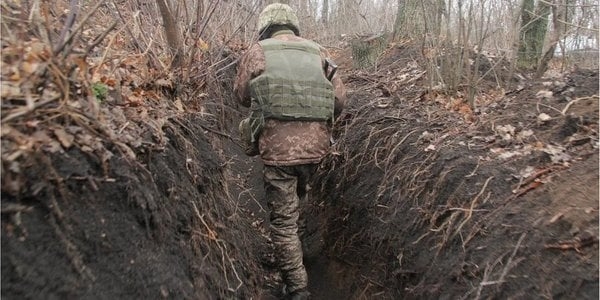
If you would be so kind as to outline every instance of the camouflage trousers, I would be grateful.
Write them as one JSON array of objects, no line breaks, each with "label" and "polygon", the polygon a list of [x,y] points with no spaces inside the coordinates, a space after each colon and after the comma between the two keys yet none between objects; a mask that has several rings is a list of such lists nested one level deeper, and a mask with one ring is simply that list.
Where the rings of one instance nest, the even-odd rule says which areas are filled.
[{"label": "camouflage trousers", "polygon": [[305,198],[307,183],[317,169],[317,165],[313,164],[308,165],[286,166],[277,167],[265,165],[264,170],[265,195],[270,211],[270,219],[271,235],[276,251],[276,256],[283,279],[289,292],[307,287],[308,280],[306,271],[303,262],[303,256],[301,242],[298,235],[298,223],[300,212],[300,201]]}]

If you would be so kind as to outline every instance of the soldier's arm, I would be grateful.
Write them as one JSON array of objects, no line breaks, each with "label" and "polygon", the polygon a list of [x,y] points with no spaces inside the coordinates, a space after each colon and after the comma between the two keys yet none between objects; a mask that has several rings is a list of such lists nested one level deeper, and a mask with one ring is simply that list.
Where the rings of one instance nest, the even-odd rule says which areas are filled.
[{"label": "soldier's arm", "polygon": [[332,83],[334,88],[335,96],[334,117],[337,118],[341,113],[345,106],[347,101],[346,90],[344,85],[338,73],[337,73],[333,76],[332,81]]},{"label": "soldier's arm", "polygon": [[265,67],[265,59],[260,46],[261,45],[255,44],[243,55],[238,65],[238,69],[234,85],[234,93],[242,106],[250,107],[251,101],[251,96],[249,86],[249,82],[263,72]]},{"label": "soldier's arm", "polygon": [[[340,115],[345,106],[347,101],[346,90],[344,85],[337,71],[332,78],[331,82],[333,86],[335,95],[334,116],[336,119]],[[323,67],[325,67],[326,63],[326,58],[330,58],[330,54],[324,47],[320,47]]]}]

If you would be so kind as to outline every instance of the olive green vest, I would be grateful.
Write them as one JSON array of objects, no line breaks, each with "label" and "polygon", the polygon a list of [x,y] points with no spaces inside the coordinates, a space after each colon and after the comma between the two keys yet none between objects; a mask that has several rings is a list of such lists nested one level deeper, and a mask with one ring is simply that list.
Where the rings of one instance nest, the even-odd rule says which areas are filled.
[{"label": "olive green vest", "polygon": [[[334,106],[334,92],[332,84],[327,79],[324,74],[319,46],[309,41],[283,41],[276,39],[267,39],[259,42],[264,52],[266,64],[264,72],[249,82],[252,99],[253,123],[261,123],[270,118],[281,120],[326,121],[333,118]],[[257,133],[257,124],[253,124],[253,133]]]}]

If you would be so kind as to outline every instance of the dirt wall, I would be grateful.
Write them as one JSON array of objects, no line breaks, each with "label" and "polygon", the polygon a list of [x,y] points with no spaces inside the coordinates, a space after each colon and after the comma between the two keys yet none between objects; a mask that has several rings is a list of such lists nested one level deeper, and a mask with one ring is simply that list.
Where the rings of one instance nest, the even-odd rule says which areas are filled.
[{"label": "dirt wall", "polygon": [[[321,201],[325,208],[317,219],[327,224],[324,230],[325,249],[329,257],[348,272],[355,272],[353,279],[340,276],[337,284],[350,290],[353,298],[423,299],[536,298],[561,298],[594,299],[598,297],[598,197],[597,106],[583,104],[589,96],[597,100],[597,73],[575,72],[561,80],[549,98],[540,99],[540,92],[555,85],[547,80],[529,84],[515,95],[507,95],[492,103],[478,106],[482,112],[475,120],[449,108],[439,97],[432,101],[427,90],[416,91],[410,85],[399,86],[397,95],[382,97],[378,91],[365,91],[350,81],[351,88],[361,92],[352,94],[351,105],[338,125],[337,144],[321,168],[312,197]],[[574,99],[580,99],[585,110],[561,115],[552,107],[563,107]],[[548,122],[535,121],[542,112],[552,116]],[[502,129],[508,124],[516,125],[508,138]]]},{"label": "dirt wall", "polygon": [[167,298],[190,299],[241,298],[257,297],[257,267],[252,242],[254,233],[244,217],[238,214],[228,192],[224,166],[206,136],[202,135],[205,118],[172,118],[163,125],[165,143],[163,148],[141,147],[136,149],[137,161],[119,152],[117,145],[107,146],[116,155],[104,162],[93,154],[73,148],[62,153],[48,154],[41,150],[20,161],[23,171],[15,176],[26,188],[18,195],[2,191],[2,297],[7,299],[28,298],[38,299],[67,298]]}]

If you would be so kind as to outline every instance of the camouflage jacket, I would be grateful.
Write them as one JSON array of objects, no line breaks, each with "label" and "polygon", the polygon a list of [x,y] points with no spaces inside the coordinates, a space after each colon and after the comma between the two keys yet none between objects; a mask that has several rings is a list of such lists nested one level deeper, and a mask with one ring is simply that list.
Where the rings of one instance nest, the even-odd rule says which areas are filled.
[{"label": "camouflage jacket", "polygon": [[[261,158],[266,165],[285,166],[318,163],[329,152],[331,130],[330,126],[325,122],[299,121],[284,121],[268,119],[265,123],[259,139],[259,149]],[[234,92],[241,104],[247,107],[251,105],[249,82],[265,71],[265,57],[261,46],[257,43],[250,48],[243,56],[238,66],[238,70],[234,86]],[[344,85],[336,73],[332,80],[335,92],[335,104],[334,113],[335,117],[339,116],[346,102],[346,95]],[[275,33],[272,38],[290,41],[302,40],[302,38],[294,35],[291,31],[281,31]],[[326,49],[321,48],[321,55],[324,64],[329,54]]]}]

